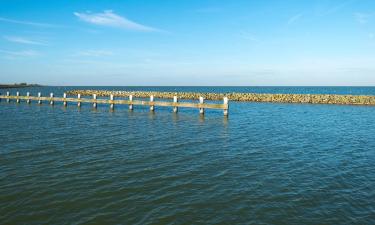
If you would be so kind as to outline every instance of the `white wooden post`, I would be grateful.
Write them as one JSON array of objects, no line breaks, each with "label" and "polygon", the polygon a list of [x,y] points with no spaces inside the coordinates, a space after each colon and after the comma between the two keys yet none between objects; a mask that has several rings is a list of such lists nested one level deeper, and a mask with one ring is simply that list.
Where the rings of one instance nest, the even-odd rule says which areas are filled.
[{"label": "white wooden post", "polygon": [[93,100],[94,98],[93,107],[94,108],[96,109],[97,108],[97,104],[96,99],[97,101],[97,95],[95,94],[93,94]]},{"label": "white wooden post", "polygon": [[224,116],[228,116],[228,112],[229,106],[228,101],[228,97],[224,97],[223,100],[223,102],[226,107],[223,112],[224,114]]},{"label": "white wooden post", "polygon": [[66,107],[67,105],[67,100],[66,102],[67,94],[65,93],[63,93],[63,99],[64,97],[63,106]]},{"label": "white wooden post", "polygon": [[26,94],[27,98],[28,96],[27,100],[27,104],[30,104],[31,102],[30,98],[28,97],[30,97],[30,93],[28,91]]},{"label": "white wooden post", "polygon": [[7,99],[8,104],[10,101],[10,97],[9,99],[10,94],[8,90],[6,93]]},{"label": "white wooden post", "polygon": [[133,106],[132,102],[133,100],[133,96],[131,95],[129,95],[129,99],[130,103],[129,106],[129,110],[133,110]]},{"label": "white wooden post", "polygon": [[38,99],[38,104],[42,104],[42,100],[40,99],[41,97],[41,92],[38,92],[38,96],[39,100]]},{"label": "white wooden post", "polygon": [[79,107],[81,107],[81,101],[80,103],[81,95],[82,94],[78,94],[77,97],[78,100],[77,105]]},{"label": "white wooden post", "polygon": [[[176,105],[178,101],[178,100],[177,96],[175,96],[173,97],[173,101]],[[173,107],[173,112],[177,113],[178,111],[178,107],[176,106]]]},{"label": "white wooden post", "polygon": [[54,105],[54,99],[53,101],[54,94],[52,93],[50,93],[50,99],[51,97],[50,101],[50,105]]},{"label": "white wooden post", "polygon": [[[154,100],[154,96],[152,94],[150,97],[150,103],[153,104]],[[150,111],[154,111],[154,106],[155,105],[150,105]]]},{"label": "white wooden post", "polygon": [[[111,102],[110,107],[111,110],[114,110],[114,104],[115,103]],[[110,100],[113,101],[114,99],[114,97],[112,93],[110,96]]]},{"label": "white wooden post", "polygon": [[[199,97],[199,103],[202,104],[204,103],[204,98],[203,97]],[[203,115],[204,113],[204,108],[202,107],[203,108],[199,108],[199,113]]]},{"label": "white wooden post", "polygon": [[20,103],[20,99],[18,98],[19,96],[19,92],[17,90],[16,95],[17,97],[16,102],[19,103]]}]

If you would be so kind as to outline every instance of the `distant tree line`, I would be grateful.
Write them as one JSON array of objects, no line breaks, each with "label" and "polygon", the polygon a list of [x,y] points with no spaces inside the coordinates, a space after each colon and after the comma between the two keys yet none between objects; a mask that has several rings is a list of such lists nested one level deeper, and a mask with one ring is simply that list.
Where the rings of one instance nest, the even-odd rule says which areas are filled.
[{"label": "distant tree line", "polygon": [[6,84],[0,84],[0,88],[10,88],[23,87],[27,87],[40,86],[42,85],[36,84],[28,84],[25,82],[20,82],[22,83]]}]

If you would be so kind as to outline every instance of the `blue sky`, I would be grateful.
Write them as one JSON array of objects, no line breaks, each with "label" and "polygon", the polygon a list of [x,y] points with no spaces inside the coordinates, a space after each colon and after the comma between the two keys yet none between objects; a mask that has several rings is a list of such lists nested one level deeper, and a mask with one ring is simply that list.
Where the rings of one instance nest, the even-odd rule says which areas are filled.
[{"label": "blue sky", "polygon": [[375,84],[375,1],[371,0],[271,0],[267,1],[237,0],[152,0],[94,1],[0,0],[0,83],[28,82],[55,85],[248,85],[357,85],[371,86]]}]

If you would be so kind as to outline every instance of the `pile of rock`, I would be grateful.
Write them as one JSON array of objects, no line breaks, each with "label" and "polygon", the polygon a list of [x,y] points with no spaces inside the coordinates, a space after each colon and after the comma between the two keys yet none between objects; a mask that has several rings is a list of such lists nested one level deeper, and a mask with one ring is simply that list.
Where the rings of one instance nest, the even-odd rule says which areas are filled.
[{"label": "pile of rock", "polygon": [[291,103],[300,103],[323,104],[335,104],[368,105],[375,105],[375,96],[340,95],[320,94],[269,94],[247,93],[207,93],[185,92],[165,92],[143,91],[119,91],[97,90],[74,90],[66,92],[69,95],[74,95],[81,94],[81,96],[92,96],[94,93],[98,96],[106,97],[112,94],[116,97],[127,97],[132,94],[134,98],[149,98],[150,94],[157,98],[172,99],[174,95],[181,99],[197,99],[201,96],[208,100],[223,100],[223,97],[228,97],[230,101],[259,102],[268,102]]}]

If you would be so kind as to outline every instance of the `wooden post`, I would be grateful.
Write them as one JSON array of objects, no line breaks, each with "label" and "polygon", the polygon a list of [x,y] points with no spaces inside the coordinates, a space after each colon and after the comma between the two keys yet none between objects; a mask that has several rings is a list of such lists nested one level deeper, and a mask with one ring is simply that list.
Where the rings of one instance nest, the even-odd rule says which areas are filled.
[{"label": "wooden post", "polygon": [[[202,104],[204,103],[204,98],[203,97],[199,97],[199,103]],[[204,113],[204,108],[202,107],[203,108],[199,108],[199,113],[203,115]]]},{"label": "wooden post", "polygon": [[38,104],[42,104],[42,100],[40,99],[41,95],[41,92],[38,92],[38,96],[39,100],[38,99]]},{"label": "wooden post", "polygon": [[63,93],[63,99],[64,97],[63,106],[66,107],[67,107],[67,100],[66,102],[67,94],[65,93]]},{"label": "wooden post", "polygon": [[133,110],[133,106],[132,102],[133,100],[133,96],[131,95],[129,95],[129,99],[130,103],[129,106],[129,110]]},{"label": "wooden post", "polygon": [[51,97],[50,101],[50,105],[54,105],[54,99],[53,101],[54,94],[52,93],[50,93],[50,99]]},{"label": "wooden post", "polygon": [[7,100],[8,104],[10,101],[9,97],[10,95],[9,91],[7,91],[6,96],[8,97]]},{"label": "wooden post", "polygon": [[[112,101],[110,104],[110,109],[113,110],[114,110],[114,104]],[[114,97],[112,93],[110,96],[110,100],[113,101],[114,99]]]},{"label": "wooden post", "polygon": [[[154,100],[154,96],[152,94],[150,97],[150,103],[153,104]],[[154,106],[155,105],[150,105],[150,111],[154,111]]]},{"label": "wooden post", "polygon": [[19,96],[19,92],[17,90],[16,95],[17,97],[16,102],[19,103],[20,103],[20,99],[18,98]]},{"label": "wooden post", "polygon": [[[30,98],[27,99],[27,104],[30,104],[31,102]],[[27,97],[30,97],[30,93],[28,92],[26,93]]]},{"label": "wooden post", "polygon": [[[178,107],[176,106],[173,107],[173,112],[176,113],[178,112]],[[178,100],[177,96],[174,96],[173,98],[173,102],[176,103],[178,102]]]},{"label": "wooden post", "polygon": [[77,105],[79,107],[81,107],[81,101],[80,103],[81,95],[82,94],[78,94],[77,97],[78,100]]},{"label": "wooden post", "polygon": [[93,100],[94,98],[95,102],[93,102],[93,108],[95,108],[96,110],[97,106],[97,101],[96,103],[97,95],[95,94],[93,94]]},{"label": "wooden post", "polygon": [[225,104],[227,108],[225,110],[224,108],[223,114],[224,112],[224,116],[228,116],[228,111],[229,107],[228,102],[228,97],[224,97],[223,100],[224,106]]}]

